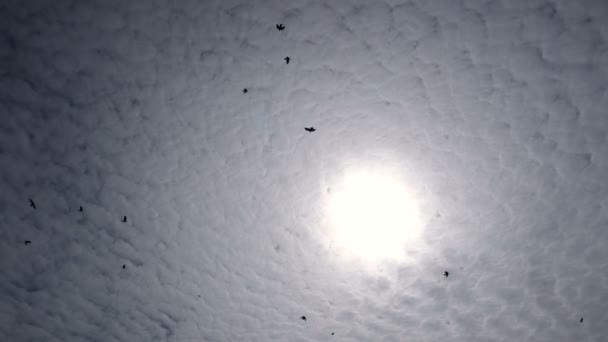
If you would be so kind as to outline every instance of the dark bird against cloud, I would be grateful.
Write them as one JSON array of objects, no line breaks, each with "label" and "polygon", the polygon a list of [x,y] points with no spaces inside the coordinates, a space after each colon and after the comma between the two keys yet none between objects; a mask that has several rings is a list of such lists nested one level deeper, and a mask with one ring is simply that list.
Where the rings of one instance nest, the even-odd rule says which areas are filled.
[{"label": "dark bird against cloud", "polygon": [[33,209],[36,209],[36,206],[33,200],[31,199],[29,199],[30,205]]},{"label": "dark bird against cloud", "polygon": [[305,130],[311,133],[315,131],[317,130],[313,127],[307,128],[305,126]]},{"label": "dark bird against cloud", "polygon": [[244,95],[245,94],[248,92],[247,88],[244,88],[243,91]]},{"label": "dark bird against cloud", "polygon": [[31,241],[29,240],[25,240],[24,243],[26,245],[31,244]]},{"label": "dark bird against cloud", "polygon": [[449,272],[447,271],[446,272],[445,270],[444,275],[446,278],[449,276]]},{"label": "dark bird against cloud", "polygon": [[580,321],[581,324],[583,322],[583,318],[581,316]]},{"label": "dark bird against cloud", "polygon": [[123,216],[122,222],[127,222],[127,216]]},{"label": "dark bird against cloud", "polygon": [[81,212],[83,212],[83,208],[84,207],[80,206],[78,211]]},{"label": "dark bird against cloud", "polygon": [[283,59],[286,61],[286,64],[289,64],[290,60],[290,58],[291,57],[287,56]]},{"label": "dark bird against cloud", "polygon": [[276,27],[279,31],[281,31],[285,29],[285,26],[282,24],[277,24]]},{"label": "dark bird against cloud", "polygon": [[306,321],[306,316],[301,316],[301,319],[305,321]]},{"label": "dark bird against cloud", "polygon": [[122,269],[126,269],[126,265],[124,263],[122,266]]}]

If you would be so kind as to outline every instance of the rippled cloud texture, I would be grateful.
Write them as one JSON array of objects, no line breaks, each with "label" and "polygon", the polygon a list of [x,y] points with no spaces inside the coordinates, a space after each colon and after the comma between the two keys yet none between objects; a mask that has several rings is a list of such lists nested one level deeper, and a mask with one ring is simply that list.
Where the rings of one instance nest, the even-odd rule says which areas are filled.
[{"label": "rippled cloud texture", "polygon": [[[0,12],[0,341],[219,341],[604,341],[608,333],[608,94],[608,3],[604,1],[465,1],[461,0],[397,1],[242,1],[64,1],[4,0]],[[336,257],[323,208],[336,182],[350,166],[397,168],[418,200],[424,227],[420,245],[408,251],[409,263],[384,263],[373,274]]]}]

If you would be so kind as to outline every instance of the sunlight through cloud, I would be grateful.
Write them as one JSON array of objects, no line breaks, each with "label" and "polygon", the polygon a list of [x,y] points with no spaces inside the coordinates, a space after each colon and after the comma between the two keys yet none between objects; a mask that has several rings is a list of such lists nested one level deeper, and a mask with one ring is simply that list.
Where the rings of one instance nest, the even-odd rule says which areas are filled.
[{"label": "sunlight through cloud", "polygon": [[388,174],[369,171],[357,171],[347,173],[332,195],[328,205],[328,210],[330,222],[330,234],[334,245],[343,256],[373,263],[385,260],[400,260],[404,258],[406,248],[418,242],[421,234],[421,224],[416,203],[407,187],[398,179]]}]

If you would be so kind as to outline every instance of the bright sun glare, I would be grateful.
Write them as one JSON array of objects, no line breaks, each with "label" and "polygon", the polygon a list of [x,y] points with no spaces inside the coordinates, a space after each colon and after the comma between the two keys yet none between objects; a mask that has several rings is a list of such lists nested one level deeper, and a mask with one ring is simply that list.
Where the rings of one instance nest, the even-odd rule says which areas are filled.
[{"label": "bright sun glare", "polygon": [[333,191],[329,202],[330,230],[334,244],[344,256],[351,258],[357,258],[367,262],[376,262],[388,259],[393,260],[403,259],[407,246],[417,242],[421,234],[421,226],[418,210],[415,202],[405,185],[398,180],[379,173],[361,171],[347,174],[340,185]]}]

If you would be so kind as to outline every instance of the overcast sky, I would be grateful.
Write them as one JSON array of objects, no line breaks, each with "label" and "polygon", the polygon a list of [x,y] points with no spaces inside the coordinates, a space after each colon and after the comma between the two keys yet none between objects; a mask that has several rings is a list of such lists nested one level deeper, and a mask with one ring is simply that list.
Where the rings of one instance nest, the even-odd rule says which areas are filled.
[{"label": "overcast sky", "polygon": [[[0,13],[0,341],[143,341],[258,341],[464,341],[607,341],[608,327],[608,1],[495,0],[361,0],[357,1],[203,0],[63,1],[3,0]],[[354,181],[380,193],[359,198],[361,207],[344,207],[344,201],[360,196],[346,185],[357,171],[374,175],[373,181]],[[385,229],[387,208],[397,208],[396,235]]]}]

